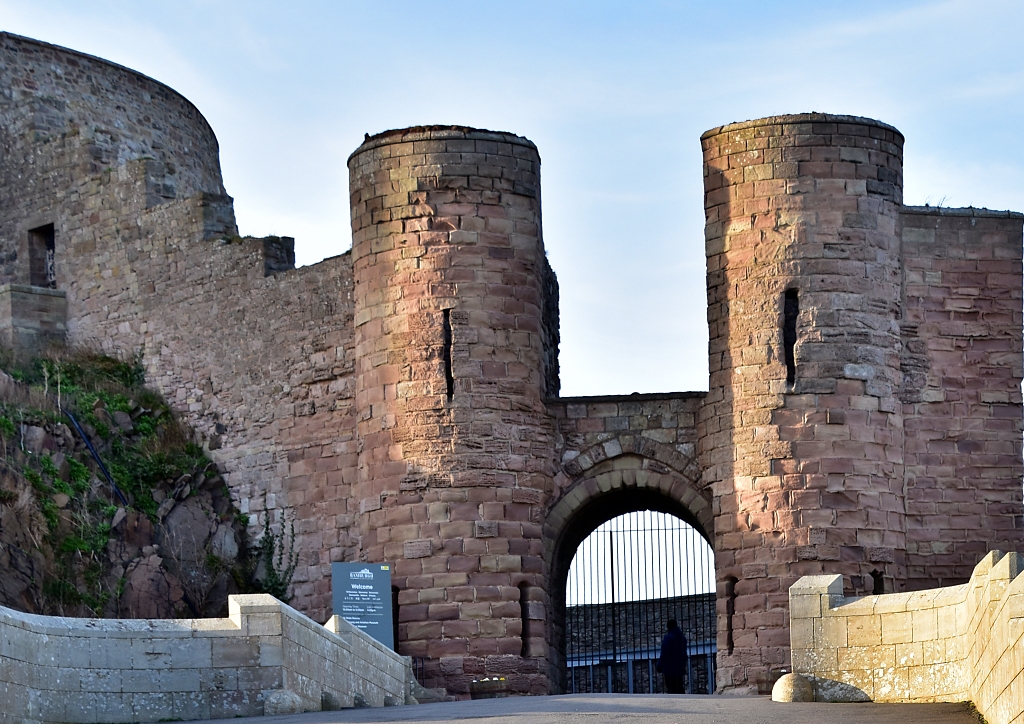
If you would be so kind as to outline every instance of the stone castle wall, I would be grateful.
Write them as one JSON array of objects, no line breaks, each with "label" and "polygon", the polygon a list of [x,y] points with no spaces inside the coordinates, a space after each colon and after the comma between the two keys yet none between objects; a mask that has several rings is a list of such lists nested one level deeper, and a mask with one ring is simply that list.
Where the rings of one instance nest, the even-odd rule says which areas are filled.
[{"label": "stone castle wall", "polygon": [[901,387],[905,434],[907,557],[907,588],[916,590],[966,581],[986,551],[1020,549],[1021,469],[1021,293],[1021,220],[1018,214],[971,209],[905,208],[901,217],[904,269],[904,312],[902,320]]},{"label": "stone castle wall", "polygon": [[766,669],[788,663],[788,586],[805,573],[841,573],[851,594],[964,581],[982,549],[1017,547],[1021,537],[1021,215],[901,206],[902,135],[867,119],[815,115],[779,117],[716,129],[704,135],[711,379],[710,392],[558,399],[558,287],[542,246],[538,150],[521,136],[451,126],[408,129],[371,136],[350,158],[353,250],[297,270],[290,238],[238,238],[230,198],[223,194],[213,133],[191,105],[162,85],[100,60],[0,33],[0,71],[11,90],[0,96],[0,192],[0,280],[22,285],[38,272],[38,229],[53,224],[55,287],[66,295],[68,339],[141,358],[149,376],[196,428],[257,536],[267,515],[278,531],[294,522],[299,559],[292,602],[316,621],[330,617],[330,562],[362,559],[394,563],[401,653],[425,658],[423,683],[465,695],[473,678],[502,674],[516,693],[556,691],[564,686],[564,578],[577,545],[600,523],[627,510],[656,509],[687,519],[714,545],[718,573],[719,681],[725,687],[749,687]]},{"label": "stone castle wall", "polygon": [[735,581],[735,611],[744,618],[720,673],[725,682],[750,682],[748,664],[783,665],[787,654],[787,589],[801,575],[831,570],[842,573],[854,590],[863,590],[875,569],[891,581],[904,578],[903,418],[896,394],[899,382],[900,212],[903,138],[895,129],[869,120],[842,117],[789,116],[727,126],[704,134],[711,367],[710,385],[715,396],[701,413],[705,481],[724,503],[715,523],[719,586]]}]

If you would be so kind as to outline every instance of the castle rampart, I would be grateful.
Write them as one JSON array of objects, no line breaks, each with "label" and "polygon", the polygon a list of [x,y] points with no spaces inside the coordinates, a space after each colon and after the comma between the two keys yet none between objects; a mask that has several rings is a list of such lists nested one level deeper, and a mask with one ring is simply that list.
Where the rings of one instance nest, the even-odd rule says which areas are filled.
[{"label": "castle rampart", "polygon": [[221,187],[216,139],[192,104],[159,84],[110,63],[0,33],[0,143],[0,281],[65,293],[69,340],[141,357],[149,376],[196,428],[257,534],[267,515],[276,527],[294,520],[299,557],[292,604],[318,621],[331,616],[330,562],[348,560],[392,562],[399,606],[399,652],[424,658],[424,684],[465,696],[471,678],[499,673],[519,693],[560,690],[564,655],[564,577],[577,544],[600,523],[625,511],[653,507],[691,522],[715,548],[718,582],[720,687],[748,688],[765,669],[788,662],[788,586],[805,573],[842,573],[847,592],[896,591],[966,581],[981,552],[1021,546],[1022,215],[901,206],[901,134],[874,120],[816,114],[778,117],[718,128],[704,135],[711,374],[709,392],[558,399],[558,287],[543,251],[538,150],[523,137],[455,126],[422,127],[372,136],[350,157],[353,250],[297,270],[290,238],[238,238],[230,199]]}]

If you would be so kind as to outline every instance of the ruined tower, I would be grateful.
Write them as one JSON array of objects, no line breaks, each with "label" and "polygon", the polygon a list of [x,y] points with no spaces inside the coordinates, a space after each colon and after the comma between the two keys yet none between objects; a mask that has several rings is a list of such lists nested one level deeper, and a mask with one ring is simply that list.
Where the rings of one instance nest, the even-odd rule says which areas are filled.
[{"label": "ruined tower", "polygon": [[902,199],[902,135],[890,126],[862,118],[813,114],[769,118],[717,128],[703,135],[710,337],[710,393],[701,415],[705,483],[712,486],[719,506],[714,524],[720,593],[719,648],[723,676],[745,683],[747,666],[783,666],[788,645],[788,588],[801,574],[842,573],[857,593],[888,590],[905,576],[903,418],[897,391],[900,380],[900,206]]},{"label": "ruined tower", "polygon": [[543,568],[539,505],[548,485],[553,426],[546,416],[544,397],[558,394],[554,352],[558,320],[545,317],[545,298],[556,290],[545,256],[540,227],[539,158],[534,144],[520,137],[459,127],[427,127],[380,134],[368,139],[350,158],[353,243],[358,461],[356,493],[359,503],[360,558],[393,562],[398,596],[400,652],[428,658],[428,676],[442,675],[447,685],[463,689],[467,678],[516,672],[518,691],[548,691],[544,666]]}]

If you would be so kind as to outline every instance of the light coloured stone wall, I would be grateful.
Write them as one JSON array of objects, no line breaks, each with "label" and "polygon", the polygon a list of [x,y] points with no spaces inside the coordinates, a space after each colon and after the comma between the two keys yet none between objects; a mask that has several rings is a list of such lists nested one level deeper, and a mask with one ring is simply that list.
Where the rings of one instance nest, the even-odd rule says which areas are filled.
[{"label": "light coloured stone wall", "polygon": [[377,706],[404,703],[411,675],[410,660],[391,651],[345,621],[333,618],[325,628],[266,594],[230,597],[228,619],[126,620],[77,619],[37,616],[0,607],[0,722],[147,722],[263,715],[265,701],[277,691],[286,690],[298,695],[305,711],[364,705]]},{"label": "light coloured stone wall", "polygon": [[867,700],[893,702],[972,701],[990,724],[1024,721],[1024,575],[1024,555],[992,551],[977,565],[969,583],[953,587],[844,599],[841,575],[805,576],[790,588],[791,639],[793,671],[812,676],[818,701]]}]

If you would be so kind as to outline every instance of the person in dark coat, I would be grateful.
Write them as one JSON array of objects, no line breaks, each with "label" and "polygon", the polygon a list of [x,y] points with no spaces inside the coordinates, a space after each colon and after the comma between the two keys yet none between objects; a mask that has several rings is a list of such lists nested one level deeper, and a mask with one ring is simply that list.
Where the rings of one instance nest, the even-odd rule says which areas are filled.
[{"label": "person in dark coat", "polygon": [[687,640],[683,632],[679,629],[676,621],[672,618],[668,623],[668,630],[662,641],[660,656],[656,666],[657,670],[663,675],[667,693],[674,694],[680,694],[685,693],[685,682],[687,671]]}]

